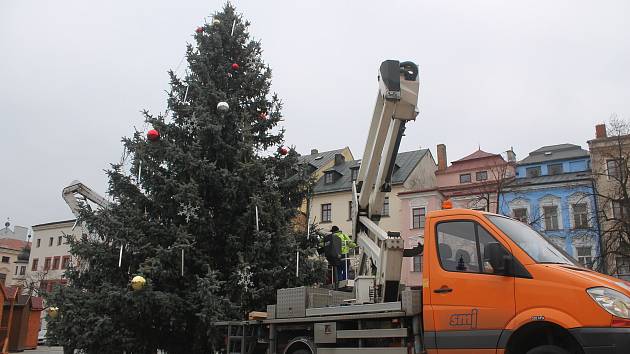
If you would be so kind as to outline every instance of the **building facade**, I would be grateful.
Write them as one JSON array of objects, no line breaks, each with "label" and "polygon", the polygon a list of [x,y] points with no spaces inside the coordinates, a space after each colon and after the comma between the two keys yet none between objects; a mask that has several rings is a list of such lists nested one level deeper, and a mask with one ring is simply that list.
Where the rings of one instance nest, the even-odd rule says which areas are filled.
[{"label": "building facade", "polygon": [[591,160],[591,166],[598,209],[598,219],[600,224],[603,259],[602,270],[606,273],[630,280],[630,214],[629,179],[630,171],[628,163],[630,159],[630,137],[628,127],[622,123],[613,121],[609,127],[604,124],[597,125],[594,139],[588,141]]},{"label": "building facade", "polygon": [[[339,160],[343,159],[343,161],[351,161],[354,159],[349,147],[335,150],[320,152],[316,149],[312,149],[310,155],[303,155],[298,157],[298,163],[305,173],[307,174],[315,181],[319,180],[324,175],[324,171],[328,170],[334,166]],[[300,211],[293,222],[294,228],[299,232],[305,232],[307,228],[307,212],[311,208],[309,199],[305,199],[301,205],[299,211]]]},{"label": "building facade", "polygon": [[446,146],[442,144],[437,146],[438,164],[438,169],[436,173],[437,186],[442,195],[453,202],[453,207],[497,212],[498,196],[503,188],[514,178],[515,172],[514,167],[515,155],[511,149],[506,152],[507,161],[499,154],[485,152],[480,149],[465,157],[452,162],[450,166],[447,166]]},{"label": "building facade", "polygon": [[516,179],[503,190],[500,199],[500,213],[512,217],[530,225],[587,267],[597,268],[600,254],[599,225],[597,218],[597,206],[594,196],[589,153],[578,145],[568,144],[560,144],[542,147],[532,152],[517,164]]},{"label": "building facade", "polygon": [[74,231],[75,220],[69,220],[40,224],[32,226],[33,232],[33,239],[31,248],[30,259],[26,273],[26,282],[45,291],[50,291],[55,284],[64,284],[67,282],[64,276],[65,270],[71,265],[72,259],[70,252],[69,246],[66,242],[66,236],[73,236],[81,229],[78,225]]},{"label": "building facade", "polygon": [[22,253],[29,248],[29,242],[10,238],[2,238],[0,241],[0,283],[6,286],[12,286],[19,285],[20,280],[25,276],[26,266],[19,263],[23,258]]}]

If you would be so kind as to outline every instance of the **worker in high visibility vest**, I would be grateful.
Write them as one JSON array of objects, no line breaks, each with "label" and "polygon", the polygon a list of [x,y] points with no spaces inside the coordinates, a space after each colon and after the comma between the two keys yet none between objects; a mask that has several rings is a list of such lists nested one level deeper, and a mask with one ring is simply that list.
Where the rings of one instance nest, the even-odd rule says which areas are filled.
[{"label": "worker in high visibility vest", "polygon": [[346,280],[348,276],[348,270],[350,267],[350,263],[348,257],[349,251],[357,246],[348,235],[344,234],[336,225],[331,228],[331,233],[336,236],[341,240],[341,261],[337,265],[337,269],[338,281]]}]

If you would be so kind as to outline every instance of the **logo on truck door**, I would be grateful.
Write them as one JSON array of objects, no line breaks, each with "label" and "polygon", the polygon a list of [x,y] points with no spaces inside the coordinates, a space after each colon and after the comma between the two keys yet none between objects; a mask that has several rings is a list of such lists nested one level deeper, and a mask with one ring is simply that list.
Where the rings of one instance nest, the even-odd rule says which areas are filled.
[{"label": "logo on truck door", "polygon": [[468,327],[472,329],[477,328],[478,319],[478,315],[479,309],[472,309],[470,313],[466,313],[452,314],[449,321],[449,326],[454,327]]}]

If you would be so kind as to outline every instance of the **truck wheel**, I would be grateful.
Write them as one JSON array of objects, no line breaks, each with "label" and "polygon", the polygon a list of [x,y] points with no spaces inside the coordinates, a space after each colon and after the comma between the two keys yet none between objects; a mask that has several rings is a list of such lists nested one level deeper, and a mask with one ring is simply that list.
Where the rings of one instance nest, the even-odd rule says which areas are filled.
[{"label": "truck wheel", "polygon": [[562,348],[554,345],[542,345],[544,346],[539,346],[532,349],[527,352],[526,354],[570,354],[569,352]]}]

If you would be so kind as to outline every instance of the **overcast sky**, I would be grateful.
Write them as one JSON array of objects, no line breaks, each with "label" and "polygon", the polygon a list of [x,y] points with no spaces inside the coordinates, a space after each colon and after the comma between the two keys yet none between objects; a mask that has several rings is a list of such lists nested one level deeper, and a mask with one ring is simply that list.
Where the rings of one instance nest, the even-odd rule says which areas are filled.
[{"label": "overcast sky", "polygon": [[[305,1],[241,0],[232,2],[252,23],[251,34],[262,41],[265,59],[273,69],[273,88],[285,102],[287,145],[295,145],[300,153],[349,146],[357,159],[362,153],[377,87],[376,72],[382,59],[411,60],[419,64],[421,85],[419,120],[410,123],[400,151],[429,147],[435,155],[435,144],[446,143],[449,160],[458,159],[478,149],[499,153],[513,146],[519,160],[540,146],[559,143],[574,143],[586,147],[586,141],[594,136],[594,124],[606,121],[613,111],[623,117],[630,117],[630,2],[626,1],[440,1]],[[105,167],[121,158],[120,136],[131,135],[134,126],[144,128],[140,110],[164,111],[168,69],[176,68],[194,31],[205,17],[220,9],[225,1],[137,1],[19,1],[0,1],[0,219],[11,218],[13,224],[29,226],[73,217],[60,195],[63,187],[76,178],[103,194],[106,189]]]}]

